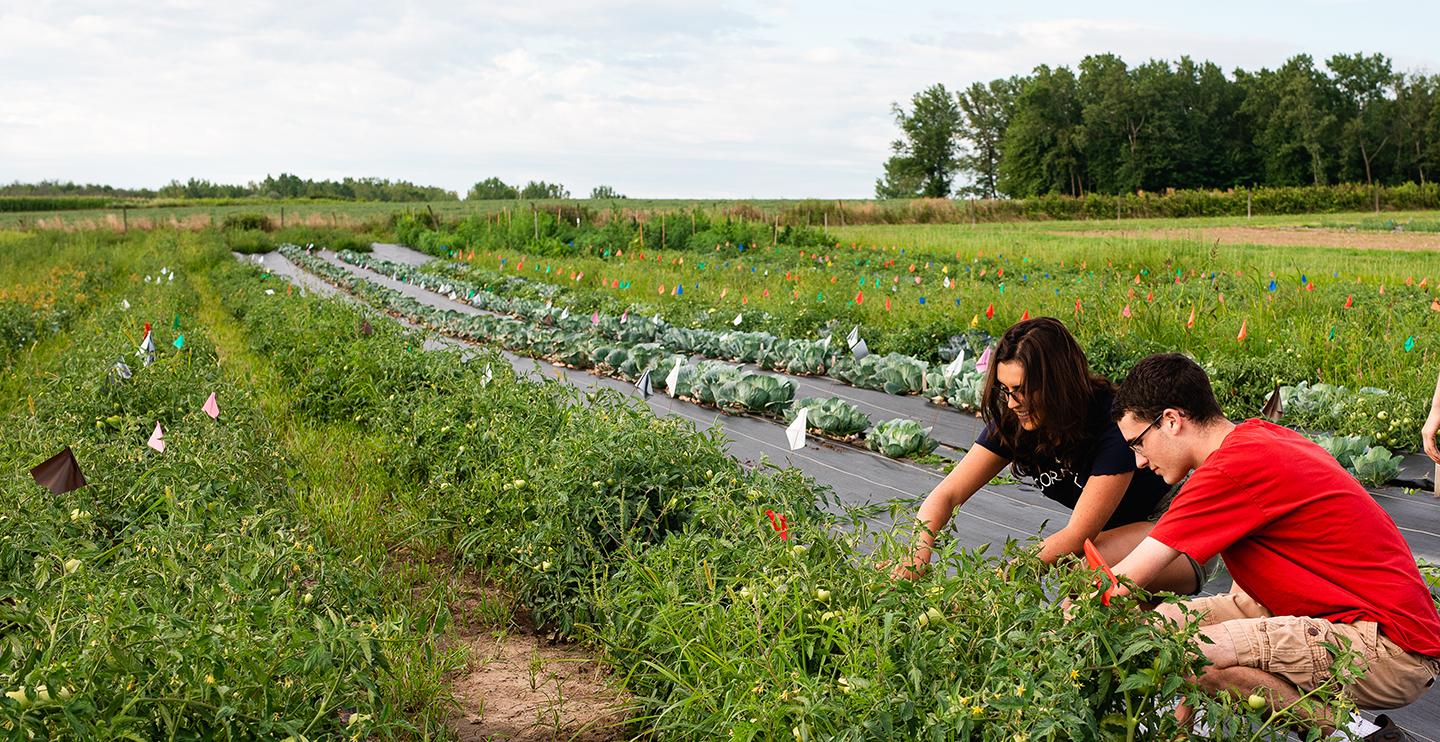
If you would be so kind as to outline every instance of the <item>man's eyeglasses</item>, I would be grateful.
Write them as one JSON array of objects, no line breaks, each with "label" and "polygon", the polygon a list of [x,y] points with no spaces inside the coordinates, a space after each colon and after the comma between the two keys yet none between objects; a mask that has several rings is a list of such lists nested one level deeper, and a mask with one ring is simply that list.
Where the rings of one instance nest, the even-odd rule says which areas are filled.
[{"label": "man's eyeglasses", "polygon": [[1138,452],[1142,444],[1142,440],[1148,432],[1156,427],[1163,418],[1164,412],[1162,411],[1155,419],[1151,421],[1144,430],[1132,439],[1126,441],[1128,447],[1134,452]]}]

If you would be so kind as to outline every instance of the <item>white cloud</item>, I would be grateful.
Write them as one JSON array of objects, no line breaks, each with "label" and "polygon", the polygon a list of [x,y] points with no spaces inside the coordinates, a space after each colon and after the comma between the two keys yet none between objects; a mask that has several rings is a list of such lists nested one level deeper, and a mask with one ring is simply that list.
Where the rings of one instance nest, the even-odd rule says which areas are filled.
[{"label": "white cloud", "polygon": [[[192,176],[229,182],[253,180],[285,170],[312,177],[381,176],[463,189],[485,176],[560,181],[581,195],[602,181],[634,196],[868,196],[895,133],[888,106],[937,81],[952,87],[1028,71],[1039,63],[1075,65],[1084,54],[1112,50],[1134,64],[1151,57],[1212,59],[1226,68],[1279,65],[1292,52],[1333,53],[1326,43],[1348,43],[1389,54],[1406,67],[1437,66],[1430,44],[1379,29],[1368,38],[1342,14],[1365,11],[1331,4],[1333,42],[1321,15],[1296,13],[1293,27],[1259,18],[1252,24],[1217,23],[1133,8],[1078,19],[1068,7],[989,11],[946,4],[895,10],[866,10],[803,2],[725,5],[613,0],[455,6],[435,1],[405,4],[133,2],[0,5],[0,159],[0,179],[54,178],[153,186]],[[1415,28],[1437,11],[1417,5]]]}]

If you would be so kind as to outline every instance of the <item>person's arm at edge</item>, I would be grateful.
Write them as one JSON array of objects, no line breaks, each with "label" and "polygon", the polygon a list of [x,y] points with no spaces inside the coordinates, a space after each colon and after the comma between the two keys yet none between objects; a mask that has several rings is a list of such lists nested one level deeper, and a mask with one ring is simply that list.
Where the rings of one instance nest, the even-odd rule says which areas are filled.
[{"label": "person's arm at edge", "polygon": [[1099,475],[1089,477],[1066,526],[1044,539],[1039,555],[1039,559],[1051,565],[1062,556],[1069,554],[1080,554],[1086,539],[1095,539],[1112,516],[1122,500],[1134,475],[1133,471],[1121,474]]},{"label": "person's arm at edge", "polygon": [[936,535],[946,527],[956,510],[1011,462],[983,446],[973,445],[950,474],[936,486],[923,502],[916,516],[918,526],[917,541],[909,557],[893,571],[896,577],[914,579],[929,563]]},{"label": "person's arm at edge", "polygon": [[[1132,552],[1111,569],[1117,578],[1126,577],[1141,587],[1146,587],[1172,562],[1179,556],[1181,552],[1151,537],[1146,537]],[[1123,584],[1117,587],[1116,595],[1127,595],[1129,591]]]},{"label": "person's arm at edge", "polygon": [[1424,451],[1436,464],[1440,464],[1440,445],[1437,445],[1436,438],[1437,432],[1440,432],[1440,376],[1437,376],[1436,388],[1432,397],[1432,401],[1427,418],[1422,429],[1422,441]]}]

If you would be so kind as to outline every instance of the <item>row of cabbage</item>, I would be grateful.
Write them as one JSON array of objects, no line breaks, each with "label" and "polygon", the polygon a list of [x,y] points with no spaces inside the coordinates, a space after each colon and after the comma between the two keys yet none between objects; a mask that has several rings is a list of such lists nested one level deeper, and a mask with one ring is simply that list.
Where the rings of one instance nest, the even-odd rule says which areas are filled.
[{"label": "row of cabbage", "polygon": [[[286,246],[281,253],[295,263],[387,311],[450,336],[498,344],[517,353],[636,382],[645,377],[652,389],[673,392],[673,396],[724,410],[793,420],[799,409],[808,408],[807,428],[824,436],[853,441],[872,426],[869,417],[849,402],[833,398],[797,398],[793,380],[769,374],[752,372],[731,363],[710,359],[695,362],[680,348],[653,341],[630,344],[592,332],[560,318],[563,311],[552,314],[553,323],[532,324],[526,320],[498,314],[470,314],[434,307],[394,290],[370,282],[296,247]],[[866,446],[894,458],[930,454],[938,444],[916,421],[900,419],[880,422],[865,437]],[[494,312],[508,300],[479,292],[469,296],[468,291],[463,300]],[[438,285],[434,289],[460,302],[462,287]],[[653,319],[631,322],[626,317],[623,325],[655,324]]]},{"label": "row of cabbage", "polygon": [[[653,343],[688,354],[753,364],[770,370],[797,375],[827,375],[854,386],[900,395],[923,394],[961,409],[977,410],[985,376],[973,365],[962,362],[947,370],[907,355],[897,353],[855,356],[832,325],[818,328],[819,340],[783,338],[766,332],[724,331],[676,326],[657,316],[642,318],[599,312],[576,314],[553,300],[560,291],[559,286],[508,276],[505,281],[534,290],[544,301],[503,295],[453,275],[439,275],[411,266],[344,250],[337,255],[343,261],[490,311],[511,315],[578,334],[588,334],[631,346]],[[981,332],[954,337],[940,352],[943,359],[954,360],[959,353],[976,360],[990,340]]]},{"label": "row of cabbage", "polygon": [[[831,327],[821,328],[819,341],[791,340],[754,332],[727,332],[672,326],[657,316],[635,322],[626,313],[618,317],[598,312],[579,317],[553,302],[503,296],[451,275],[441,276],[410,266],[343,251],[341,260],[487,309],[564,328],[573,335],[557,352],[543,354],[581,369],[604,364],[624,378],[636,379],[670,350],[752,363],[788,372],[784,359],[794,352],[819,353],[819,363],[809,367],[850,385],[899,395],[922,394],[959,409],[979,410],[985,377],[973,364],[960,362],[941,369],[902,353],[861,355],[840,351]],[[1304,382],[1279,388],[1287,424],[1310,430],[1376,430],[1375,435],[1318,435],[1314,438],[1366,486],[1381,486],[1398,476],[1402,457],[1390,453],[1418,423],[1403,416],[1391,416],[1387,391],[1367,386],[1353,393],[1344,386]],[[947,360],[977,357],[988,337],[968,334],[954,337],[938,352]],[[688,387],[679,393],[707,404],[755,409],[725,391],[691,393]],[[584,336],[609,338],[620,342],[606,347],[602,363],[590,362],[584,349],[573,345]],[[810,414],[808,421],[815,429],[837,438],[856,434],[852,424],[827,425],[831,416]],[[756,396],[771,388],[767,382],[753,382],[734,389],[768,410],[785,405],[784,399],[757,400]],[[561,291],[556,285],[507,276],[505,280],[552,297]],[[712,378],[733,381],[701,362]],[[628,348],[621,343],[630,338],[651,338]],[[703,369],[685,372],[685,379]]]}]

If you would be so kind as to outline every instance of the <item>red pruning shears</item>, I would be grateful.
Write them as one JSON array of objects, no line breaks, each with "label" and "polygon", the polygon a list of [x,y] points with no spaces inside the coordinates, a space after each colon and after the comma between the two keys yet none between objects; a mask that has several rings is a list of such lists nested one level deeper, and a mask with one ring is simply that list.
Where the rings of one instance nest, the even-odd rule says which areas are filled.
[{"label": "red pruning shears", "polygon": [[[1101,590],[1101,601],[1103,605],[1109,606],[1112,598],[1116,594],[1119,584],[1111,568],[1105,561],[1098,550],[1090,539],[1086,539],[1083,548],[1089,568],[1102,570],[1103,576],[1096,576],[1097,589]],[[1109,586],[1104,584],[1108,578]]]}]

